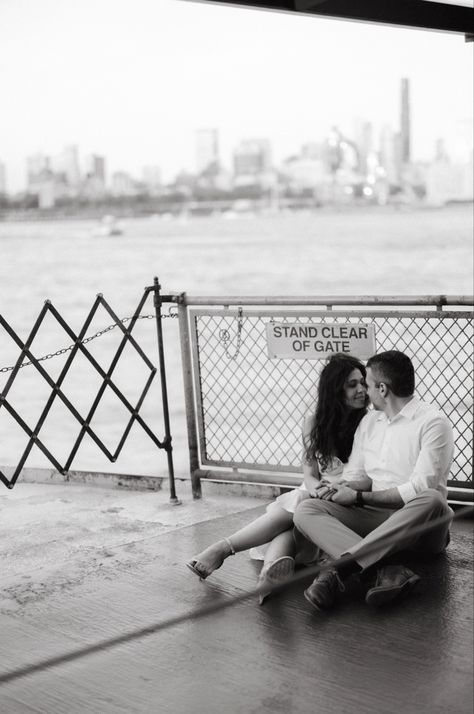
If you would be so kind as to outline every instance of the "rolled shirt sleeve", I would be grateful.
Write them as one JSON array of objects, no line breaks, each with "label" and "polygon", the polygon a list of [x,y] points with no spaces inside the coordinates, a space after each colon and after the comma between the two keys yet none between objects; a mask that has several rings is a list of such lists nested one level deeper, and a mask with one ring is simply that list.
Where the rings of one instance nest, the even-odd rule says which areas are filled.
[{"label": "rolled shirt sleeve", "polygon": [[402,500],[407,503],[424,490],[431,488],[439,490],[440,485],[446,488],[447,478],[453,460],[454,444],[452,427],[447,418],[438,413],[425,423],[420,433],[420,450],[412,473],[408,480],[397,487]]}]

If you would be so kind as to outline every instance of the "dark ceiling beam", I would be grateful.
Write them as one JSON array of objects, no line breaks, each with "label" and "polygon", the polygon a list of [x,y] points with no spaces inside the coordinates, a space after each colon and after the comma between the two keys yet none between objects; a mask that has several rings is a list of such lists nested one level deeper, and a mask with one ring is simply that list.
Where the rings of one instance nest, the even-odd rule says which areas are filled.
[{"label": "dark ceiling beam", "polygon": [[263,0],[203,0],[215,4],[234,5],[278,11],[284,11],[315,15],[333,18],[378,23],[472,35],[474,31],[474,8],[424,0]]},{"label": "dark ceiling beam", "polygon": [[434,30],[438,30],[466,34],[472,33],[474,29],[474,10],[468,7],[443,3],[420,0],[326,0],[318,1],[308,0],[295,0],[294,4],[296,11],[354,20],[358,20]]}]

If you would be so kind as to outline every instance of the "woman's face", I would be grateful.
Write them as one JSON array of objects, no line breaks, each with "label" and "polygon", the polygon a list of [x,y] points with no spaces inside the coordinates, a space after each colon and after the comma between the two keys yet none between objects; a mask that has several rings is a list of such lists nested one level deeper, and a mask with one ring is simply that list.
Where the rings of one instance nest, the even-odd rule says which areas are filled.
[{"label": "woman's face", "polygon": [[344,384],[345,405],[352,409],[361,409],[365,407],[367,402],[367,390],[365,378],[359,369],[354,369],[348,376]]}]

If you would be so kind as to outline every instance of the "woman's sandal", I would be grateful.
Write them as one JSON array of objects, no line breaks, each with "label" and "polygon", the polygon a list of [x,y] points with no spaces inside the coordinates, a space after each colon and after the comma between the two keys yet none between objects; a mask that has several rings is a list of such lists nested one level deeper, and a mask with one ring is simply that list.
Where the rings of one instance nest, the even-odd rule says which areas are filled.
[{"label": "woman's sandal", "polygon": [[282,556],[271,563],[260,575],[258,579],[258,587],[260,591],[258,597],[259,605],[262,605],[265,599],[273,592],[274,588],[291,577],[294,573],[295,567],[295,559],[289,556]]},{"label": "woman's sandal", "polygon": [[230,553],[222,556],[222,558],[218,565],[209,572],[198,567],[198,564],[201,564],[198,558],[194,558],[190,561],[185,564],[193,573],[199,577],[200,581],[204,580],[222,565],[227,555],[235,555],[235,550],[232,543],[229,538],[224,537],[222,540],[226,542],[230,549]]}]

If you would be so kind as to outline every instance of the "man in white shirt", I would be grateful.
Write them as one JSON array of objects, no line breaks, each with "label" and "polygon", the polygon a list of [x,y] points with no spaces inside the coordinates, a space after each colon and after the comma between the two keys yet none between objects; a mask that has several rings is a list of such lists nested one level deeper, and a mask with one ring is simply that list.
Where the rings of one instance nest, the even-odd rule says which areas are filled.
[{"label": "man in white shirt", "polygon": [[[318,610],[328,610],[334,604],[338,590],[344,590],[344,580],[353,573],[363,573],[387,556],[408,549],[427,554],[442,553],[449,540],[449,528],[453,513],[447,503],[447,481],[453,457],[453,438],[452,427],[446,416],[435,407],[414,397],[415,379],[413,366],[408,356],[398,351],[389,351],[372,356],[367,363],[367,384],[368,394],[375,409],[366,415],[356,431],[352,452],[340,484],[321,484],[316,498],[303,501],[296,510],[294,520],[297,532],[314,543],[334,561],[334,569],[324,569],[305,592],[305,598]],[[420,578],[404,566],[386,565],[378,569],[375,585],[367,591],[366,602],[372,605],[381,605],[405,595]],[[415,528],[431,521],[434,525],[420,534]]]}]

